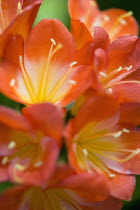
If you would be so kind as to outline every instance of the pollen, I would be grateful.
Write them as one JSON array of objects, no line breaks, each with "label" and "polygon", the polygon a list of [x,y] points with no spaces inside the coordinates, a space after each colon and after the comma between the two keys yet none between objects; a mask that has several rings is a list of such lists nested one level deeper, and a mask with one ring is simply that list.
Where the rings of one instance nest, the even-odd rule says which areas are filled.
[{"label": "pollen", "polygon": [[121,136],[122,135],[122,131],[119,131],[114,134],[113,135],[114,138],[117,138]]},{"label": "pollen", "polygon": [[43,162],[41,160],[37,162],[33,165],[36,167],[39,167],[43,165]]},{"label": "pollen", "polygon": [[54,44],[52,45],[56,45],[56,41],[52,38],[49,40]]},{"label": "pollen", "polygon": [[69,80],[68,83],[74,85],[76,85],[76,81],[74,80]]},{"label": "pollen", "polygon": [[8,145],[8,149],[12,149],[15,148],[16,144],[16,142],[15,141],[11,141]]},{"label": "pollen", "polygon": [[109,174],[110,179],[111,178],[113,178],[117,175],[113,174]]},{"label": "pollen", "polygon": [[82,149],[84,155],[87,156],[88,156],[88,153],[87,149]]},{"label": "pollen", "polygon": [[108,22],[110,19],[111,18],[107,15],[103,15],[103,18],[105,22]]},{"label": "pollen", "polygon": [[6,155],[2,160],[1,162],[3,166],[4,165],[8,163],[8,157]]},{"label": "pollen", "polygon": [[122,131],[126,133],[129,133],[130,131],[128,129],[124,128],[123,129]]},{"label": "pollen", "polygon": [[15,84],[15,79],[14,78],[10,80],[10,87],[13,87]]},{"label": "pollen", "polygon": [[99,72],[100,75],[104,77],[108,76],[105,74],[107,73],[102,72]]},{"label": "pollen", "polygon": [[96,6],[97,4],[93,1],[92,0],[88,2],[93,6]]},{"label": "pollen", "polygon": [[108,88],[104,91],[108,94],[112,94],[113,92],[112,88]]},{"label": "pollen", "polygon": [[23,10],[22,11],[22,6],[21,2],[18,2],[17,7],[17,11],[18,9],[17,13],[20,14]]},{"label": "pollen", "polygon": [[15,168],[18,170],[23,171],[26,169],[23,165],[19,164],[15,164]]},{"label": "pollen", "polygon": [[73,62],[68,66],[71,67],[72,67],[78,63],[75,61]]}]

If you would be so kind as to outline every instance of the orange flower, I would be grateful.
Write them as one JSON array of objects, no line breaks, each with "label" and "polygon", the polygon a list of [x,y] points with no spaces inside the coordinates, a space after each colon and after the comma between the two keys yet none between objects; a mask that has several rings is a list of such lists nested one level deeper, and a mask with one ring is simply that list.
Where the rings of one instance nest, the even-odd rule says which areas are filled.
[{"label": "orange flower", "polygon": [[[140,65],[140,39],[135,36],[127,36],[121,37],[117,39],[110,44],[109,39],[107,32],[103,29],[99,27],[95,27],[94,34],[94,40],[84,45],[77,53],[76,59],[79,65],[83,64],[91,66],[92,72],[93,83],[92,84],[92,88],[100,93],[105,93],[117,96],[120,102],[128,101],[135,102],[140,102],[139,94],[140,90],[140,70],[138,69]],[[88,53],[88,58],[87,56]]]},{"label": "orange flower", "polygon": [[[112,41],[121,36],[130,35],[138,35],[138,33],[139,29],[137,21],[132,17],[133,13],[131,11],[127,12],[127,11],[120,9],[109,9],[104,11],[100,11],[97,4],[95,0],[69,0],[68,4],[69,10],[70,15],[72,19],[77,19],[82,21],[86,26],[91,34],[92,36],[93,34],[94,26],[99,26],[105,29],[109,34],[111,41]],[[78,30],[75,26],[74,30]]]},{"label": "orange flower", "polygon": [[[0,80],[0,87],[1,91],[11,98],[25,104],[32,104],[36,103],[45,102],[58,103],[62,105],[66,105],[72,101],[80,95],[89,87],[91,79],[89,76],[90,71],[87,67],[83,66],[74,67],[77,63],[75,60],[75,55],[76,51],[74,42],[72,37],[69,32],[61,22],[57,20],[44,19],[32,29],[27,38],[25,42],[25,46],[24,55],[18,55],[19,59],[19,65],[15,65],[7,60],[5,60],[1,63],[0,70],[2,80]],[[10,51],[9,56],[14,52]],[[85,79],[81,81],[81,77]]]},{"label": "orange flower", "polygon": [[54,168],[58,155],[61,144],[61,138],[63,127],[63,113],[61,109],[57,108],[53,105],[49,104],[38,104],[31,107],[25,108],[23,110],[23,115],[15,111],[5,107],[0,107],[0,180],[4,181],[10,178],[11,181],[19,183],[33,184],[37,185],[41,185],[48,180],[54,170]]},{"label": "orange flower", "polygon": [[68,166],[63,165],[63,166],[57,168],[53,177],[48,181],[47,186],[42,188],[34,186],[19,186],[9,190],[3,194],[0,198],[0,207],[5,210],[18,210],[19,208],[22,210],[26,208],[26,210],[33,210],[37,209],[40,210],[47,209],[51,210],[66,209],[88,210],[92,209],[93,210],[107,210],[112,207],[113,209],[118,210],[121,208],[121,201],[117,199],[111,197],[107,198],[108,194],[108,189],[106,184],[102,176],[97,176],[97,174],[90,174],[86,173],[78,175],[76,175],[72,169]]},{"label": "orange flower", "polygon": [[100,174],[102,174],[108,178],[111,192],[111,195],[124,200],[128,200],[131,198],[132,194],[135,184],[135,178],[129,174],[140,174],[140,168],[138,167],[140,160],[140,135],[138,131],[134,128],[132,124],[128,124],[126,120],[119,123],[119,111],[116,101],[107,96],[98,96],[93,98],[91,97],[80,109],[75,118],[70,120],[68,125],[66,134],[68,153],[69,160],[71,164],[77,171],[79,173],[86,171],[90,173],[96,171]]},{"label": "orange flower", "polygon": [[36,17],[37,12],[42,1],[43,0],[33,0],[29,1],[25,0],[0,0],[0,57],[1,55],[2,57],[4,48],[7,42],[12,35],[16,35],[18,34],[25,39],[28,33],[31,28],[34,21]]}]

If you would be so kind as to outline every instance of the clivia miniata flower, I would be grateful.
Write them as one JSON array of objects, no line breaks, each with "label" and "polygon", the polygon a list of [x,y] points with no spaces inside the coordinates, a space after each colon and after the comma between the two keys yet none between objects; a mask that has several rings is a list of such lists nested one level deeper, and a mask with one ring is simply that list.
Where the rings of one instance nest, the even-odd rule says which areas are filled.
[{"label": "clivia miniata flower", "polygon": [[[109,34],[111,41],[112,41],[119,37],[127,35],[138,35],[138,33],[139,29],[138,24],[134,17],[132,17],[133,13],[132,11],[127,12],[127,11],[120,9],[109,9],[104,11],[100,11],[97,4],[95,0],[69,0],[68,4],[69,8],[69,12],[71,17],[71,19],[75,19],[82,21],[86,26],[92,36],[93,34],[94,28],[95,26],[99,26],[105,29]],[[73,20],[72,21],[72,27],[74,27],[73,23],[80,27],[80,22],[73,22]],[[76,31],[76,26],[75,29]]]},{"label": "clivia miniata flower", "polygon": [[[93,41],[86,44],[77,52],[76,61],[80,64],[90,65],[92,70],[92,76],[93,80],[92,87],[100,92],[110,94],[117,96],[120,102],[128,101],[133,102],[139,102],[140,80],[139,74],[140,58],[140,39],[135,36],[124,36],[117,39],[110,44],[108,35],[106,31],[99,27],[95,27],[94,33],[94,37]],[[87,54],[88,52],[88,56],[86,56]]]},{"label": "clivia miniata flower", "polygon": [[[79,173],[86,171],[90,173],[97,171],[97,173],[102,174],[108,178],[110,185],[111,195],[124,200],[129,200],[131,197],[134,189],[135,183],[135,178],[130,174],[140,174],[140,169],[138,166],[140,159],[140,140],[139,142],[140,135],[139,131],[136,130],[134,126],[125,120],[121,119],[121,123],[119,122],[120,116],[116,101],[108,96],[95,96],[97,97],[92,97],[84,104],[81,107],[75,118],[71,119],[67,127],[66,134],[66,140],[68,151],[68,157],[71,164],[76,170]],[[122,184],[127,182],[127,186]]]},{"label": "clivia miniata flower", "polygon": [[0,0],[0,56],[4,55],[3,54],[3,51],[8,41],[11,36],[19,34],[23,39],[25,39],[34,22],[37,13],[42,0],[29,0],[31,1],[23,0]]},{"label": "clivia miniata flower", "polygon": [[56,107],[53,104],[43,104],[33,105],[32,107],[28,107],[23,109],[23,114],[20,113],[5,107],[0,106],[0,180],[5,181],[9,179],[14,182],[19,183],[33,184],[37,185],[41,185],[46,182],[53,172],[55,167],[54,167],[58,157],[59,151],[61,144],[61,139],[63,128],[63,113],[61,109]]},{"label": "clivia miniata flower", "polygon": [[69,209],[82,210],[107,210],[111,207],[116,210],[120,210],[121,206],[122,206],[121,201],[112,197],[108,197],[108,189],[105,181],[102,176],[97,176],[97,173],[93,174],[85,173],[77,175],[69,166],[63,165],[57,167],[54,174],[47,183],[46,187],[42,187],[22,185],[17,187],[14,187],[4,193],[0,198],[0,207],[5,210],[26,210],[48,210],[46,209],[53,210],[59,210],[63,209],[65,210]]},{"label": "clivia miniata flower", "polygon": [[[91,79],[90,77],[90,71],[88,67],[83,65],[75,67],[77,63],[75,59],[76,51],[74,41],[70,33],[61,22],[57,20],[46,19],[43,20],[32,29],[28,35],[25,41],[25,45],[24,54],[18,55],[18,62],[15,64],[6,59],[1,63],[0,68],[1,79],[0,80],[0,88],[2,92],[11,98],[19,102],[26,104],[33,104],[45,102],[58,103],[62,105],[67,105],[80,95],[89,87]],[[80,80],[82,76],[85,80]],[[14,52],[11,50],[9,54]],[[19,49],[21,46],[19,44]]]}]

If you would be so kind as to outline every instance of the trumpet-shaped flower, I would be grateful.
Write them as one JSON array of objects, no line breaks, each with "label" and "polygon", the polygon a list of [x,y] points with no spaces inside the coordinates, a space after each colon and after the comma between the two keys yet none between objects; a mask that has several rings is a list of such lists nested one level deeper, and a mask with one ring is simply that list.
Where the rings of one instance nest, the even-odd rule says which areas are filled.
[{"label": "trumpet-shaped flower", "polygon": [[4,48],[9,39],[12,35],[16,35],[18,34],[25,39],[28,33],[31,28],[34,21],[36,17],[37,12],[42,1],[43,0],[33,0],[29,1],[25,0],[0,0],[0,57],[1,55],[2,57]]},{"label": "trumpet-shaped flower", "polygon": [[[72,19],[77,19],[82,21],[86,26],[91,34],[92,36],[93,34],[94,26],[99,26],[103,28],[107,31],[108,31],[110,38],[112,41],[121,36],[130,35],[138,35],[138,24],[136,20],[132,17],[133,13],[132,11],[127,12],[127,11],[120,9],[109,9],[104,11],[100,11],[97,4],[95,0],[69,0],[68,4],[69,8],[69,12]],[[77,30],[76,26],[73,30]]]},{"label": "trumpet-shaped flower", "polygon": [[[75,118],[70,120],[68,125],[66,134],[67,138],[68,155],[71,165],[80,173],[84,171],[91,173],[96,170],[100,174],[104,174],[104,176],[108,177],[109,183],[110,183],[111,195],[115,196],[121,199],[127,200],[131,198],[135,183],[133,176],[128,176],[131,174],[140,174],[140,168],[138,167],[140,159],[140,140],[139,142],[140,135],[139,131],[135,130],[132,124],[127,123],[127,121],[121,120],[121,124],[119,121],[119,112],[116,101],[110,97],[104,96],[98,96],[94,98],[91,97],[80,109]],[[125,184],[127,181],[127,187]]]},{"label": "trumpet-shaped flower", "polygon": [[[120,102],[129,101],[134,102],[138,102],[140,101],[138,96],[140,91],[140,78],[139,74],[140,58],[140,39],[135,36],[128,36],[120,37],[110,44],[109,43],[109,39],[108,35],[106,31],[99,27],[95,27],[94,36],[94,40],[85,44],[77,53],[77,57],[76,59],[79,64],[91,65],[93,82],[92,87],[100,92],[103,92],[117,96],[118,96]],[[88,52],[88,57],[86,56]]]},{"label": "trumpet-shaped flower", "polygon": [[[19,209],[24,210],[47,210],[45,209],[54,210],[59,210],[63,209],[65,210],[69,209],[84,210],[92,209],[93,210],[106,210],[112,207],[116,210],[120,210],[121,206],[121,201],[111,197],[107,198],[108,194],[108,189],[104,179],[96,174],[90,174],[86,173],[78,175],[75,174],[73,170],[69,167],[64,165],[57,168],[53,177],[48,181],[47,186],[42,188],[33,186],[20,186],[9,190],[3,194],[0,198],[0,206],[2,209],[17,210]],[[115,209],[114,207],[115,204]]]},{"label": "trumpet-shaped flower", "polygon": [[23,110],[23,114],[20,114],[17,112],[8,108],[0,107],[0,171],[0,177],[1,181],[9,180],[19,183],[26,183],[30,184],[41,185],[46,182],[54,170],[55,163],[57,159],[61,142],[61,138],[63,126],[63,114],[62,110],[57,108],[53,105],[44,103],[44,104],[33,105],[32,107],[24,108]]},{"label": "trumpet-shaped flower", "polygon": [[[76,51],[74,41],[70,33],[60,21],[56,20],[45,19],[35,26],[28,35],[25,44],[24,55],[18,55],[19,60],[18,65],[13,63],[6,60],[3,61],[0,66],[0,71],[2,80],[0,80],[0,87],[1,91],[11,98],[25,104],[31,104],[44,102],[59,103],[63,105],[66,105],[72,101],[85,91],[89,87],[91,79],[89,69],[83,65],[75,67],[77,63],[75,59],[75,55]],[[82,76],[85,80],[80,80]],[[10,55],[14,52],[10,53]]]}]

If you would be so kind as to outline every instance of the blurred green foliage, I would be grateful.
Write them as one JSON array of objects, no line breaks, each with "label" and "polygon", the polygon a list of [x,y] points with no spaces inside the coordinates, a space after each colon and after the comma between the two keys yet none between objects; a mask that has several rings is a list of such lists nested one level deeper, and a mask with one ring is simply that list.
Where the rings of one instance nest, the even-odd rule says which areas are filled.
[{"label": "blurred green foliage", "polygon": [[[67,7],[67,0],[44,0],[44,1],[41,6],[37,17],[35,23],[36,24],[40,21],[45,18],[49,18],[58,19],[61,21],[69,28],[70,24],[70,20]],[[99,4],[100,9],[102,10],[110,8],[121,8],[129,11],[133,11],[135,17],[138,21],[140,24],[140,14],[139,10],[140,6],[140,1],[134,0],[133,1],[127,0],[97,0]],[[124,205],[123,210],[133,210],[140,209],[140,176],[137,176],[137,186],[134,193],[132,201],[125,202]],[[8,106],[14,109],[19,110],[20,110],[22,105],[19,104],[9,99],[1,94],[0,95],[0,104],[6,106]],[[6,182],[0,184],[0,193],[6,189],[12,186],[12,184],[8,182]],[[66,152],[66,151],[65,147],[63,147],[61,152],[62,154]]]}]

